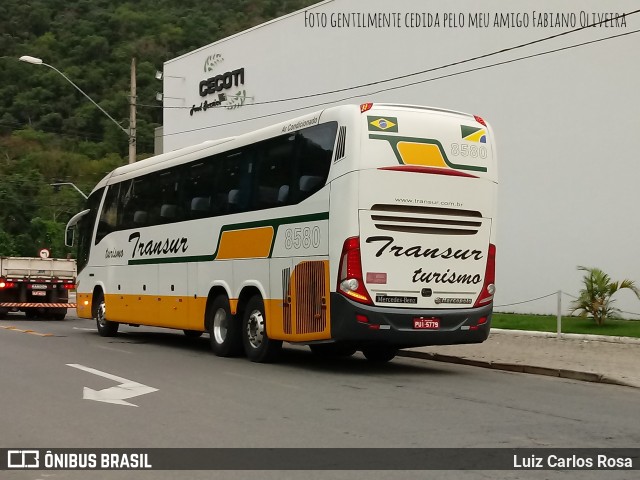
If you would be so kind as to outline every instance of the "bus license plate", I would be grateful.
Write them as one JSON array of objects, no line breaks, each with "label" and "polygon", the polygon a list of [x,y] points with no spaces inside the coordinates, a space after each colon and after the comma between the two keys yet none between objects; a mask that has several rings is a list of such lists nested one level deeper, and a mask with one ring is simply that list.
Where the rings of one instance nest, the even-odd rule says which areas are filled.
[{"label": "bus license plate", "polygon": [[439,329],[439,320],[431,318],[432,319],[420,318],[413,318],[414,325],[414,329],[430,329],[432,330]]},{"label": "bus license plate", "polygon": [[37,296],[46,296],[46,294],[47,292],[43,290],[34,290],[33,292],[32,290],[32,295]]}]

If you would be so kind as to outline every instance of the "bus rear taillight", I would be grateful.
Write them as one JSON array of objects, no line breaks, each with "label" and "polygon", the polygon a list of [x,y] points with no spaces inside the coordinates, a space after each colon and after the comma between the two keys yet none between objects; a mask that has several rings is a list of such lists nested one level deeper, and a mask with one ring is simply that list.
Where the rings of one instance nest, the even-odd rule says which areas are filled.
[{"label": "bus rear taillight", "polygon": [[371,305],[373,303],[365,287],[363,279],[359,241],[359,237],[349,237],[344,243],[340,261],[337,290],[348,298],[358,302]]},{"label": "bus rear taillight", "polygon": [[494,244],[489,244],[489,248],[485,273],[484,282],[481,292],[474,306],[477,307],[485,305],[492,301],[496,290],[495,283],[495,262],[496,248]]}]

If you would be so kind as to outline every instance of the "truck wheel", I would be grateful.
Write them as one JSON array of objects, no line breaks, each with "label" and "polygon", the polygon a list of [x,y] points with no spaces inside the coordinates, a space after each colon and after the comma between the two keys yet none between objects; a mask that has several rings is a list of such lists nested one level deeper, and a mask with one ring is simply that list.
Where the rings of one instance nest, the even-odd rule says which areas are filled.
[{"label": "truck wheel", "polygon": [[231,314],[228,298],[224,295],[219,295],[212,303],[210,307],[207,311],[207,324],[209,328],[211,348],[217,356],[223,357],[238,356],[242,351],[243,347],[241,333],[241,322]]},{"label": "truck wheel", "polygon": [[388,362],[396,356],[398,349],[388,346],[376,346],[374,347],[368,347],[363,349],[362,352],[366,359],[372,362],[381,363]]},{"label": "truck wheel", "polygon": [[55,320],[61,321],[65,319],[66,315],[66,313],[57,313],[52,315]]},{"label": "truck wheel", "polygon": [[108,321],[106,318],[106,306],[103,293],[101,292],[97,294],[96,301],[96,305],[94,308],[94,317],[96,320],[97,329],[100,336],[107,337],[111,337],[116,335],[119,327],[119,323]]},{"label": "truck wheel", "polygon": [[282,341],[273,340],[268,338],[266,330],[266,318],[263,300],[259,295],[256,295],[249,300],[244,311],[242,326],[242,339],[246,355],[252,362],[263,363],[267,363],[275,361],[281,349]]},{"label": "truck wheel", "polygon": [[34,319],[38,317],[38,313],[37,311],[32,309],[29,309],[25,311],[25,315],[27,319]]}]

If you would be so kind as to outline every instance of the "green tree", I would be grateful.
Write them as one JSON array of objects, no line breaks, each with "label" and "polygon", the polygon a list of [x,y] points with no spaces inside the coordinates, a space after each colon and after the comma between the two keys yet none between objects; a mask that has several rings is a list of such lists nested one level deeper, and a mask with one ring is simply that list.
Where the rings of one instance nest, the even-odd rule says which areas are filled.
[{"label": "green tree", "polygon": [[51,248],[54,255],[63,256],[67,252],[61,244],[65,224],[71,216],[83,208],[84,199],[71,188],[54,189],[50,184],[60,182],[72,182],[87,194],[106,173],[127,162],[128,136],[53,69],[26,64],[17,60],[21,55],[33,55],[60,70],[119,122],[124,128],[128,128],[131,57],[137,58],[137,151],[139,160],[153,153],[155,128],[162,123],[162,108],[155,100],[155,92],[163,85],[155,79],[155,72],[165,61],[278,16],[309,6],[319,0],[184,0],[180,2],[165,0],[114,1],[76,0],[71,2],[59,0],[2,0],[0,19],[0,174],[0,254],[35,256],[42,245]]},{"label": "green tree", "polygon": [[57,222],[37,217],[31,220],[30,229],[31,244],[28,246],[31,251],[37,250],[38,251],[42,248],[48,248],[53,258],[65,258],[67,254],[72,250],[64,245],[64,235],[65,225]]},{"label": "green tree", "polygon": [[586,272],[583,278],[584,288],[580,290],[578,299],[572,302],[572,314],[577,312],[584,317],[592,316],[597,325],[603,325],[606,318],[615,316],[621,311],[612,305],[616,301],[611,298],[618,291],[624,289],[631,289],[640,300],[640,289],[635,286],[635,282],[627,279],[614,282],[608,275],[598,268],[590,268],[579,265],[578,270]]},{"label": "green tree", "polygon": [[0,256],[13,256],[17,253],[13,239],[13,238],[0,227]]}]

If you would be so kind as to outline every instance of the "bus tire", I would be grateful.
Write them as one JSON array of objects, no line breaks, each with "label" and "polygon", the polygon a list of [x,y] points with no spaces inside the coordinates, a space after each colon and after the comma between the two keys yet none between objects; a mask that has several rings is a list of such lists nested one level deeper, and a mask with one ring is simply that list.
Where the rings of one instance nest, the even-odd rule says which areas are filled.
[{"label": "bus tire", "polygon": [[398,349],[393,347],[387,346],[373,346],[364,348],[363,348],[362,352],[366,359],[371,362],[382,363],[389,362],[397,355]]},{"label": "bus tire", "polygon": [[116,335],[119,327],[119,323],[113,322],[106,319],[106,306],[103,293],[99,292],[96,297],[96,301],[94,309],[94,317],[96,321],[97,330],[100,336],[105,337],[111,337]]},{"label": "bus tire", "polygon": [[266,330],[266,318],[263,299],[258,295],[254,295],[248,302],[244,310],[242,325],[242,338],[245,352],[247,356],[252,362],[263,363],[269,363],[275,361],[281,351],[282,341],[273,340],[268,338]]},{"label": "bus tire", "polygon": [[310,349],[314,355],[324,358],[345,357],[351,356],[355,353],[357,349],[349,344],[339,343],[330,343],[326,344],[313,344],[309,345]]},{"label": "bus tire", "polygon": [[186,337],[193,338],[197,338],[201,337],[204,332],[196,330],[183,330],[184,333]]},{"label": "bus tire", "polygon": [[229,302],[225,295],[220,295],[215,298],[207,312],[207,322],[209,329],[211,348],[215,355],[222,357],[226,357],[237,356],[241,354],[243,349],[241,333],[241,323],[231,314]]}]

